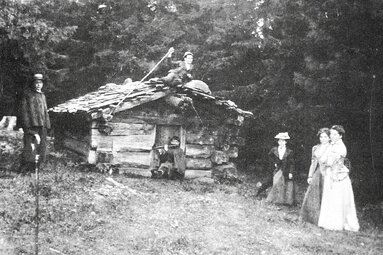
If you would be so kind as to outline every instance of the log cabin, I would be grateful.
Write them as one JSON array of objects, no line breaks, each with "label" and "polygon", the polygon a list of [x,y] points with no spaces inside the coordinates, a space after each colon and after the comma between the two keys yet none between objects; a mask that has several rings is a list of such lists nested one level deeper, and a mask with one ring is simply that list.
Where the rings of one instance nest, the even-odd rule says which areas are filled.
[{"label": "log cabin", "polygon": [[211,175],[211,170],[222,165],[233,167],[232,160],[238,156],[238,147],[244,145],[244,140],[240,135],[240,129],[245,119],[252,116],[251,112],[242,110],[232,101],[213,96],[206,84],[201,81],[192,81],[186,85],[170,88],[156,82],[131,82],[121,85],[111,83],[101,86],[98,90],[68,101],[49,109],[53,125],[55,149],[64,148],[74,151],[83,156],[88,163],[93,164],[103,163],[117,166],[121,169],[149,170],[150,161],[150,152],[154,146],[164,146],[172,136],[180,137],[181,147],[185,152],[187,160],[187,172],[192,171],[196,174]]}]

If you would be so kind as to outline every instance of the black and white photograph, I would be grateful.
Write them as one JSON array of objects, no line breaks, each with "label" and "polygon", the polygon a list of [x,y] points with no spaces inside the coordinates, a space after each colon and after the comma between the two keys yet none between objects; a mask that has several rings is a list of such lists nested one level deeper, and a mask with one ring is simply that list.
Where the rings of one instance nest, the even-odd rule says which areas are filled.
[{"label": "black and white photograph", "polygon": [[0,0],[0,255],[317,255],[374,255],[383,254],[383,0]]}]

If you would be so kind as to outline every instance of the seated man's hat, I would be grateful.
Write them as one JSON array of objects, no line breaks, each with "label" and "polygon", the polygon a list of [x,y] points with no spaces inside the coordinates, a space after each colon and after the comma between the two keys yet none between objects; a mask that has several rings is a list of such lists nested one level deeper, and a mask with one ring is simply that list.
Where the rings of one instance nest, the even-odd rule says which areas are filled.
[{"label": "seated man's hat", "polygon": [[176,136],[174,136],[170,139],[169,144],[171,144],[178,143],[179,145],[180,141],[180,138]]}]

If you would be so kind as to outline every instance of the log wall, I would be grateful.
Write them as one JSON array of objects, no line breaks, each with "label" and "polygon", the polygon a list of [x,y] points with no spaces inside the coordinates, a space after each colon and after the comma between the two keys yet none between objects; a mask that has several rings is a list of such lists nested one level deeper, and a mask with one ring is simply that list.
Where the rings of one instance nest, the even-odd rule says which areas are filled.
[{"label": "log wall", "polygon": [[[133,109],[121,112],[115,114],[111,122],[104,124],[100,123],[99,120],[92,120],[89,124],[90,131],[88,135],[79,138],[72,134],[64,134],[62,144],[66,147],[92,159],[96,163],[103,163],[120,164],[127,167],[148,169],[150,162],[150,151],[156,140],[156,125],[179,125],[183,127],[181,134],[182,147],[185,148],[187,170],[211,170],[214,165],[228,164],[231,158],[238,157],[238,146],[244,145],[244,140],[239,135],[239,125],[232,116],[222,117],[226,115],[216,116],[209,118],[204,116],[202,120],[197,118],[196,114],[192,113],[188,115],[181,113],[163,102],[151,102],[144,106],[138,106]],[[108,130],[111,131],[107,134],[103,131]]]},{"label": "log wall", "polygon": [[[126,123],[122,122],[113,122],[106,124],[111,127],[111,132],[107,135],[100,132],[100,127],[102,127],[99,122],[93,120],[91,127],[91,144],[95,147],[97,152],[108,150],[112,153],[111,162],[106,163],[121,164],[131,167],[144,168],[148,168],[150,161],[149,154],[155,140],[155,125],[146,123],[142,121]],[[118,121],[118,119],[114,119],[111,121]]]}]

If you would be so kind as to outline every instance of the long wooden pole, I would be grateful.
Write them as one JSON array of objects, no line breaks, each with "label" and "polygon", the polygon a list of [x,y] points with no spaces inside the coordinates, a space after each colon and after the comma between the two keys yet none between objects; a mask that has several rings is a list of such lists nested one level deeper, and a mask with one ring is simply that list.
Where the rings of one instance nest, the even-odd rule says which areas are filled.
[{"label": "long wooden pole", "polygon": [[40,155],[36,154],[35,159],[35,255],[38,255],[39,251],[39,156]]},{"label": "long wooden pole", "polygon": [[383,195],[379,184],[379,180],[377,172],[375,165],[374,145],[373,136],[374,138],[373,131],[373,122],[374,104],[375,84],[376,75],[374,73],[372,77],[373,79],[370,91],[370,104],[369,109],[370,107],[369,116],[369,140],[370,146],[371,160],[373,175],[375,178],[375,182],[374,182],[376,190],[376,191],[379,195]]},{"label": "long wooden pole", "polygon": [[169,57],[167,56],[173,52],[171,50],[169,50],[173,48],[170,48],[168,51],[161,59],[140,81],[134,86],[130,92],[125,95],[125,97],[120,100],[117,105],[113,108],[111,114],[110,112],[111,117],[113,114],[123,101],[133,92],[137,85],[141,83],[153,72],[166,57]]}]

